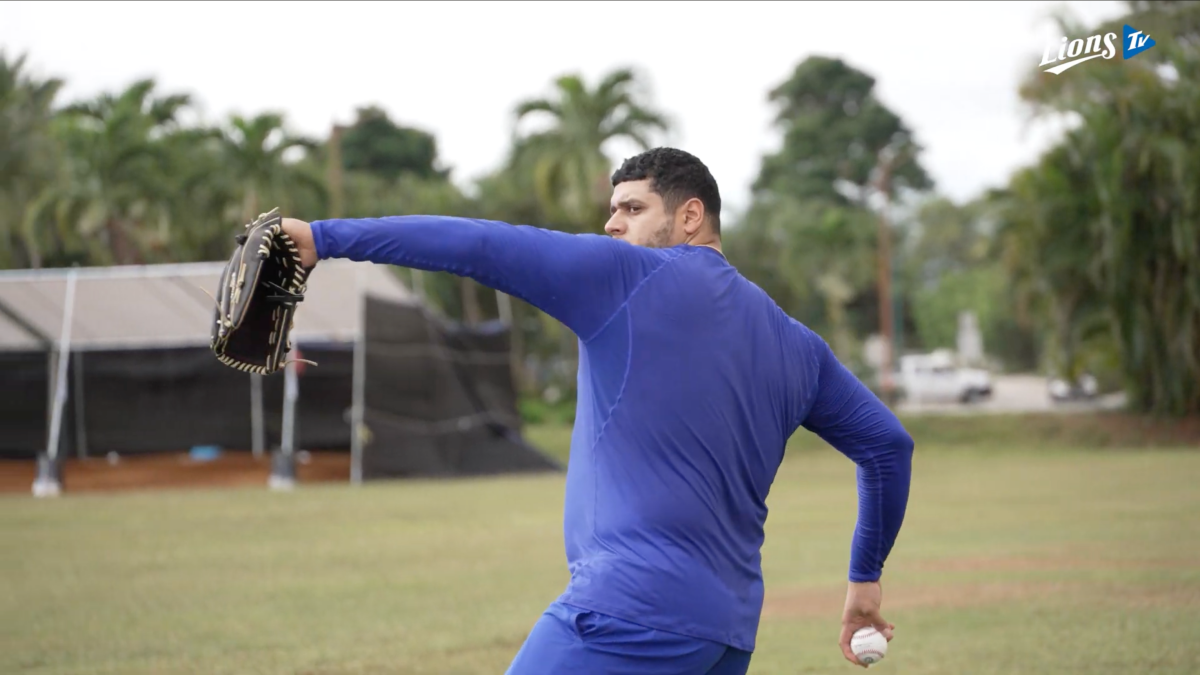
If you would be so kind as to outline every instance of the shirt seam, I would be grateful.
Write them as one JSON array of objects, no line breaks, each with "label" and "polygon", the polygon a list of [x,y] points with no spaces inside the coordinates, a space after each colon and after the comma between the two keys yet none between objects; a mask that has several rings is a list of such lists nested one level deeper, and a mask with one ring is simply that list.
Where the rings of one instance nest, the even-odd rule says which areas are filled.
[{"label": "shirt seam", "polygon": [[[629,319],[627,352],[625,368],[621,385],[617,396],[607,412],[599,432],[591,445],[591,449],[594,459],[594,450],[602,438],[616,410],[621,402],[628,383],[628,378],[631,368],[633,343],[632,314]],[[625,300],[599,330],[587,340],[583,341],[584,346],[595,339],[615,318],[622,311],[626,310],[629,303],[654,275],[677,260],[692,253],[688,252],[680,254],[658,266],[639,283]]]},{"label": "shirt seam", "polygon": [[[604,436],[616,410],[622,401],[627,385],[632,363],[633,339],[633,319],[631,313],[628,319],[626,362],[621,385],[617,395],[607,413],[596,437],[591,444],[589,451],[592,463],[591,471],[593,479],[592,533],[591,539],[598,544],[596,519],[599,491],[596,484],[598,480],[597,461],[595,450]],[[654,275],[688,253],[682,253],[663,262],[642,279],[625,300],[601,327],[587,340],[582,341],[585,346],[607,328],[620,312],[627,311],[629,303]]]},{"label": "shirt seam", "polygon": [[690,255],[692,251],[679,253],[670,259],[663,261],[641,280],[623,301],[601,325],[593,332],[591,336],[585,339],[581,337],[581,341],[585,346],[592,341],[609,326],[619,313],[627,307],[629,303],[653,276],[655,276],[658,272],[686,255]]},{"label": "shirt seam", "polygon": [[826,364],[818,357],[814,358],[811,348],[812,347],[811,338],[818,337],[814,332],[806,337],[802,359],[808,359],[810,364],[815,365],[815,374],[807,392],[807,400],[803,401],[802,409],[795,412],[793,429],[799,429],[804,425],[811,414],[820,391],[820,382],[823,369]]},{"label": "shirt seam", "polygon": [[877,484],[870,492],[869,497],[875,504],[874,514],[879,532],[871,541],[872,546],[870,552],[870,571],[865,575],[852,574],[851,576],[873,576],[883,547],[883,502],[882,489],[883,477],[876,457],[872,456],[863,460],[863,470],[873,471],[877,477]]},{"label": "shirt seam", "polygon": [[560,602],[588,611],[596,612],[643,627],[701,640],[717,642],[741,651],[754,652],[756,639],[753,635],[743,635],[743,631],[727,631],[710,627],[699,623],[689,621],[687,626],[681,627],[668,621],[659,621],[657,617],[636,616],[615,606],[595,599],[586,593],[568,592],[560,596]]}]

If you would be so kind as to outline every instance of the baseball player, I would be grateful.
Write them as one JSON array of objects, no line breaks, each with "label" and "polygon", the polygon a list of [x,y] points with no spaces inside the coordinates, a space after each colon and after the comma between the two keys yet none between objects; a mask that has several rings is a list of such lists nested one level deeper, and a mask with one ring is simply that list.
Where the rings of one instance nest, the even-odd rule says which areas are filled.
[{"label": "baseball player", "polygon": [[791,435],[801,427],[818,435],[857,464],[858,515],[849,557],[848,589],[839,642],[846,660],[861,666],[848,646],[854,630],[873,625],[891,641],[894,627],[881,616],[881,571],[902,525],[909,494],[913,440],[889,409],[841,364],[821,337],[783,312],[772,299],[729,264],[721,251],[719,190],[707,167],[692,154],[661,147],[627,159],[614,175],[607,235],[576,234],[478,219],[420,216],[282,222],[307,266],[331,257],[456,273],[526,301],[563,323],[579,337],[578,402],[566,479],[564,534],[570,582],[534,625],[508,673],[725,675],[746,674],[755,645],[764,592],[760,553],[767,513],[765,502]]}]

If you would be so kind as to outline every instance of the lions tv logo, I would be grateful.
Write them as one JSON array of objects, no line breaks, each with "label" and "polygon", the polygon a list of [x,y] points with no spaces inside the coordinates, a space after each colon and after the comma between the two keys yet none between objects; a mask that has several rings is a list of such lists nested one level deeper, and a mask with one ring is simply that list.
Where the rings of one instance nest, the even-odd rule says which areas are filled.
[{"label": "lions tv logo", "polygon": [[[1052,52],[1053,47],[1047,47],[1039,67],[1059,63],[1051,68],[1044,68],[1043,72],[1058,74],[1084,62],[1097,58],[1112,59],[1117,53],[1116,41],[1117,33],[1110,33],[1093,35],[1085,39],[1077,39],[1069,41],[1067,37],[1063,37],[1056,54]],[[1150,36],[1128,25],[1123,26],[1124,37],[1121,43],[1122,57],[1126,60],[1152,47],[1156,44]]]}]

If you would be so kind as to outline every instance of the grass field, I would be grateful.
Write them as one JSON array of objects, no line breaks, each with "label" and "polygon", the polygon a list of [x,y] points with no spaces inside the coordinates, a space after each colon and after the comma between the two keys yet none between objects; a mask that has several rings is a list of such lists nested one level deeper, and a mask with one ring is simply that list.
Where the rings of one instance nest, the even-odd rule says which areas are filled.
[{"label": "grass field", "polygon": [[[0,673],[126,675],[502,673],[540,612],[566,584],[561,526],[562,478],[550,477],[395,483],[362,486],[310,485],[287,495],[256,488],[75,495],[39,501],[20,495],[0,497]],[[909,517],[884,575],[884,615],[898,626],[889,657],[869,672],[905,674],[1120,675],[1200,673],[1200,452],[1195,448],[1090,448],[1088,427],[1045,443],[1011,444],[1001,437],[1021,433],[1012,419],[962,424],[924,444],[922,422],[914,424],[918,445]],[[836,646],[850,538],[855,516],[854,466],[834,451],[806,438],[797,441],[772,491],[764,564],[768,594],[751,673],[852,673]],[[564,429],[534,429],[530,438],[559,453],[569,437]]]}]

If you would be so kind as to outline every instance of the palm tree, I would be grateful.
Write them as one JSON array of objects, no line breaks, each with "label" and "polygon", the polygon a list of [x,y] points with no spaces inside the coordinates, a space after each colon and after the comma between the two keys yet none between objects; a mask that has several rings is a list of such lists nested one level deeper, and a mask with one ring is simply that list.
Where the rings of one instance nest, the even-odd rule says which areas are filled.
[{"label": "palm tree", "polygon": [[284,158],[293,149],[314,150],[319,146],[316,142],[290,134],[284,128],[284,117],[277,113],[263,113],[250,118],[234,115],[220,135],[226,170],[231,178],[238,183],[241,205],[241,223],[251,222],[260,212],[270,209],[265,207],[265,201],[288,208],[291,191],[306,190],[321,193],[326,189],[321,178],[308,172],[299,170]]},{"label": "palm tree", "polygon": [[514,162],[517,169],[531,172],[538,197],[555,216],[564,220],[564,225],[577,230],[593,230],[606,212],[610,187],[608,179],[613,163],[606,153],[606,147],[613,139],[629,140],[642,150],[651,148],[651,133],[668,131],[671,125],[662,113],[652,110],[637,91],[637,77],[631,69],[623,68],[610,73],[593,89],[589,89],[580,75],[564,75],[555,80],[554,97],[526,100],[517,106],[515,116],[518,124],[539,114],[549,117],[549,129],[518,139]]},{"label": "palm tree", "polygon": [[166,249],[170,232],[171,198],[169,145],[163,140],[178,129],[178,114],[192,102],[187,94],[155,97],[155,81],[146,78],[115,95],[108,93],[65,107],[55,121],[55,130],[66,151],[64,179],[42,196],[33,219],[44,223],[51,213],[63,238],[77,237],[92,261],[104,264],[129,264],[146,262]]},{"label": "palm tree", "polygon": [[42,260],[42,251],[28,217],[38,194],[53,180],[56,163],[56,150],[49,132],[53,102],[63,84],[61,78],[34,79],[25,72],[27,57],[23,55],[11,61],[0,51],[0,243],[0,268],[24,266],[40,267]]}]

